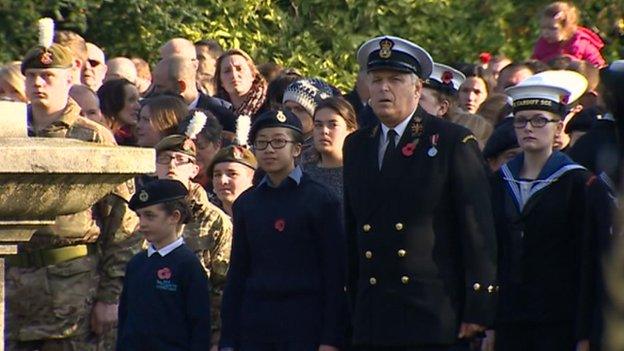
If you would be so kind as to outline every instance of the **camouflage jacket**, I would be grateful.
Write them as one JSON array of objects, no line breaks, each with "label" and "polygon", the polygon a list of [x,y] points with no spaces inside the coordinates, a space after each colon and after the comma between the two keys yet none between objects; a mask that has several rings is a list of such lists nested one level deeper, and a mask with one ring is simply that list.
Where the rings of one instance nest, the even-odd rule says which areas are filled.
[{"label": "camouflage jacket", "polygon": [[[138,227],[138,216],[126,206],[134,191],[134,180],[117,186],[112,192],[86,211],[70,215],[58,216],[54,225],[49,226],[35,232],[30,242],[21,244],[19,250],[23,252],[41,249],[46,249],[69,245],[86,244],[95,244],[97,248],[99,284],[96,295],[96,300],[108,303],[116,303],[120,295],[127,262],[140,250],[141,238],[133,234]],[[35,130],[30,115],[28,126],[29,136],[38,137],[68,138],[108,145],[116,145],[115,139],[110,131],[103,126],[79,115],[80,107],[69,97],[68,103],[60,118],[41,130]]]},{"label": "camouflage jacket", "polygon": [[193,215],[191,222],[185,225],[182,235],[187,245],[196,253],[208,275],[211,283],[211,310],[213,343],[218,342],[220,326],[220,310],[221,300],[229,264],[232,236],[232,224],[230,218],[221,210],[209,202],[207,194],[200,184],[191,182],[188,199]]}]

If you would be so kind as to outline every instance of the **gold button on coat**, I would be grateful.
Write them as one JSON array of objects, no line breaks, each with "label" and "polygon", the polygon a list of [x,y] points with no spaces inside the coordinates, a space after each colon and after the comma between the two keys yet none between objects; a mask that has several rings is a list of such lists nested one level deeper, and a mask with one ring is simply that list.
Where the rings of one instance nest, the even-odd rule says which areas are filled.
[{"label": "gold button on coat", "polygon": [[409,277],[405,276],[402,276],[401,278],[401,282],[404,284],[408,284],[409,282]]},{"label": "gold button on coat", "polygon": [[364,232],[369,232],[371,230],[371,226],[369,224],[365,224],[364,226],[363,224],[363,228]]},{"label": "gold button on coat", "polygon": [[403,224],[399,222],[400,223],[396,223],[395,226],[396,230],[399,231],[403,229]]},{"label": "gold button on coat", "polygon": [[481,287],[482,286],[478,283],[475,283],[473,286],[474,291],[479,291]]},{"label": "gold button on coat", "polygon": [[367,259],[371,259],[373,255],[371,251],[367,251],[365,252],[365,256]]},{"label": "gold button on coat", "polygon": [[372,277],[369,280],[370,285],[375,285],[377,282],[376,278]]},{"label": "gold button on coat", "polygon": [[488,286],[487,290],[489,293],[493,293],[495,291],[495,287],[491,285],[489,286]]},{"label": "gold button on coat", "polygon": [[397,253],[399,257],[403,257],[406,256],[406,252],[407,254],[406,250],[402,249],[399,249]]}]

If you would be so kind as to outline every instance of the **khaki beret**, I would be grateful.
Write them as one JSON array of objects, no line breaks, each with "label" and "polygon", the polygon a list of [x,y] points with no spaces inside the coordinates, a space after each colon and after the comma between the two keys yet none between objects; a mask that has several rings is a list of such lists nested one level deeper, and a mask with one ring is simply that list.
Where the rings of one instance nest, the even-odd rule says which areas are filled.
[{"label": "khaki beret", "polygon": [[72,55],[68,48],[54,42],[48,49],[42,46],[38,46],[32,49],[26,54],[22,60],[21,69],[23,75],[27,69],[37,69],[60,68],[66,69],[72,67]]},{"label": "khaki beret", "polygon": [[196,157],[196,148],[195,143],[191,139],[184,135],[174,134],[164,138],[159,142],[155,146],[156,152],[159,153],[164,151],[168,151],[179,152],[187,155],[192,157]]},{"label": "khaki beret", "polygon": [[248,149],[241,146],[235,145],[230,145],[219,150],[215,155],[207,171],[208,176],[212,176],[215,164],[230,162],[240,163],[241,164],[251,168],[251,169],[256,170],[257,168],[257,161],[255,157],[252,152]]}]

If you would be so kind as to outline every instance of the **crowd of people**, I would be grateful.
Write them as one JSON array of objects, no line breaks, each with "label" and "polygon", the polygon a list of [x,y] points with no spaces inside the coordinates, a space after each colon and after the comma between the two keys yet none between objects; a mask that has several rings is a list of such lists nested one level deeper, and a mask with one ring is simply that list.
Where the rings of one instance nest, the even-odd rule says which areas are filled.
[{"label": "crowd of people", "polygon": [[164,41],[154,68],[138,56],[107,58],[104,50],[71,31],[54,31],[51,19],[39,20],[39,43],[18,62],[7,63],[0,70],[0,99],[28,105],[28,136],[78,139],[87,142],[155,149],[155,171],[121,185],[86,212],[57,217],[55,224],[39,230],[6,262],[7,350],[149,350],[298,351],[569,350],[586,351],[603,349],[602,307],[606,298],[601,262],[619,233],[613,222],[620,177],[619,119],[624,118],[624,61],[606,62],[600,52],[604,44],[598,35],[578,24],[579,12],[572,3],[554,2],[540,12],[540,35],[530,59],[514,61],[500,54],[483,53],[477,63],[440,63],[415,42],[386,34],[363,42],[356,55],[360,68],[354,89],[345,93],[321,78],[301,76],[296,67],[281,67],[273,63],[258,64],[243,49],[224,49],[214,41],[174,38]]}]

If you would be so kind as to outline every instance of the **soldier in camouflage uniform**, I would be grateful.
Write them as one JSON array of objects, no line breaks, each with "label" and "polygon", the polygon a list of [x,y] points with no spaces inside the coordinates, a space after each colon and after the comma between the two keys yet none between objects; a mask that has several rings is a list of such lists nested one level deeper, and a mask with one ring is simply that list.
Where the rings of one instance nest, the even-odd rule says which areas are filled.
[{"label": "soldier in camouflage uniform", "polygon": [[[115,327],[117,315],[117,302],[121,291],[125,265],[140,248],[140,241],[133,235],[139,220],[126,204],[132,194],[132,184],[122,184],[91,208],[79,213],[57,217],[55,223],[35,232],[30,242],[19,245],[18,254],[7,259],[6,286],[7,316],[7,350],[74,350],[87,351],[101,349],[101,335]],[[115,145],[114,137],[107,129],[79,115],[80,108],[68,95],[71,84],[71,53],[60,44],[52,44],[50,40],[33,49],[24,57],[21,68],[26,77],[26,95],[31,102],[28,119],[29,136],[41,137],[68,138],[109,145]]]},{"label": "soldier in camouflage uniform", "polygon": [[196,163],[196,148],[192,139],[187,135],[179,135],[175,134],[164,138],[155,146],[157,153],[157,159],[156,172],[159,179],[175,179],[186,185],[189,190],[189,201],[193,214],[193,218],[185,227],[182,235],[187,245],[197,254],[209,277],[211,284],[212,343],[214,349],[218,343],[220,327],[220,311],[221,299],[229,264],[232,235],[232,225],[228,216],[221,210],[209,202],[206,192],[200,184],[190,181],[196,176],[199,169]]}]

